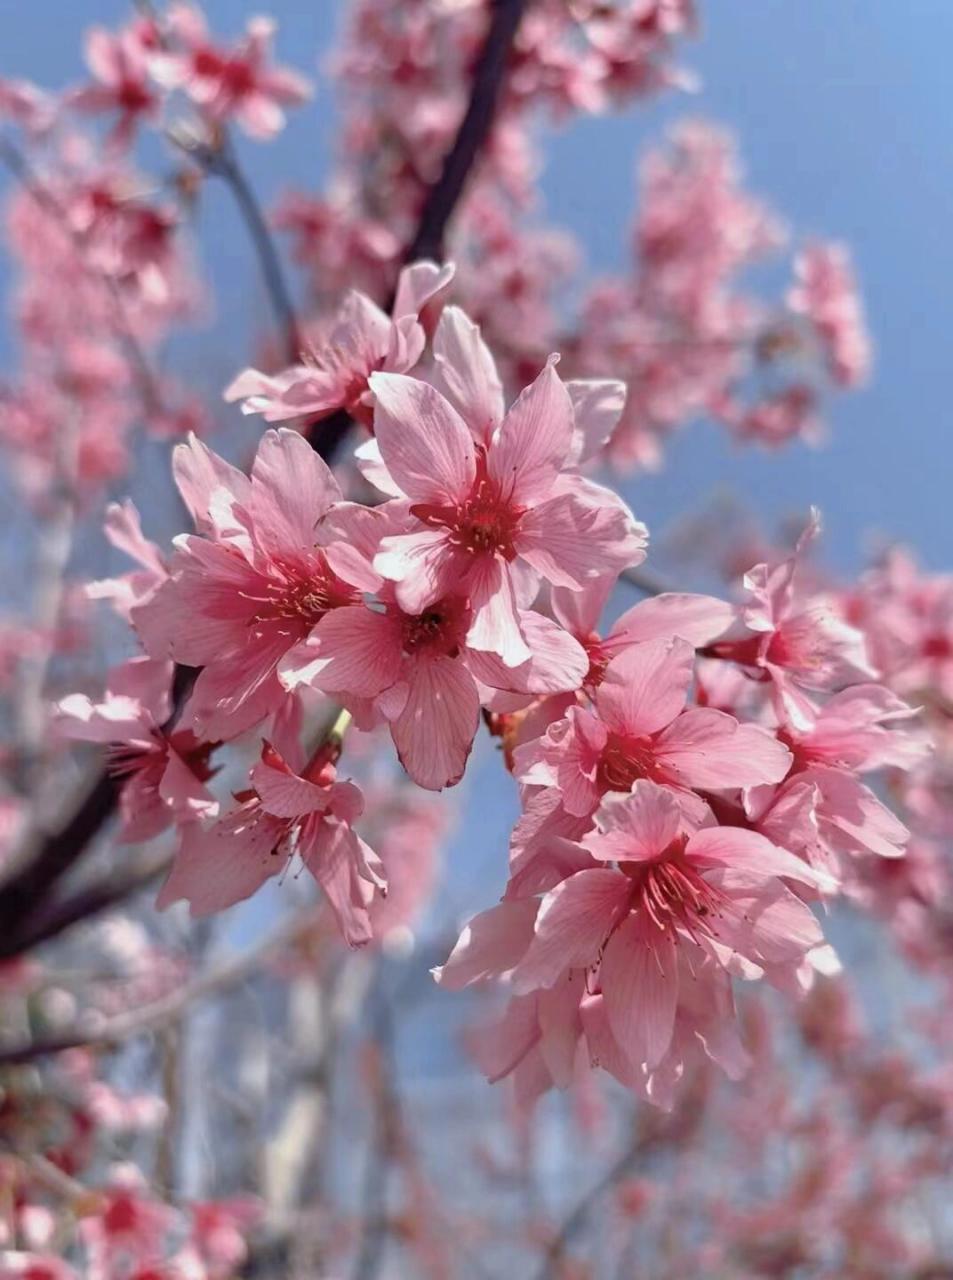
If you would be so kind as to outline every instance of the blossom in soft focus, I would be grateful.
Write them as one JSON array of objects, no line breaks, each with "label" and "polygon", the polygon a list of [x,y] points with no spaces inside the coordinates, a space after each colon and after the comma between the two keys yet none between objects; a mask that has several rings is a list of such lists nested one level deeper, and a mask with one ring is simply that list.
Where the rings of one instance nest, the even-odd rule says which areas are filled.
[{"label": "blossom in soft focus", "polygon": [[[179,490],[199,533],[181,536],[169,566],[169,577],[150,598],[132,611],[132,620],[150,654],[201,668],[182,721],[209,738],[231,737],[279,708],[283,694],[276,674],[279,662],[329,610],[359,601],[361,591],[379,582],[367,563],[349,547],[348,519],[352,514],[327,466],[295,432],[285,429],[263,435],[249,479],[194,439],[175,449],[175,471]],[[339,525],[329,523],[332,510]]]},{"label": "blossom in soft focus", "polygon": [[250,18],[244,38],[226,47],[213,40],[202,12],[191,4],[176,2],[170,6],[166,23],[172,46],[154,54],[150,64],[153,76],[167,88],[183,90],[211,124],[223,124],[233,120],[250,136],[267,141],[283,128],[286,109],[302,105],[311,95],[311,83],[301,74],[271,61],[270,47],[276,24],[269,17]]}]

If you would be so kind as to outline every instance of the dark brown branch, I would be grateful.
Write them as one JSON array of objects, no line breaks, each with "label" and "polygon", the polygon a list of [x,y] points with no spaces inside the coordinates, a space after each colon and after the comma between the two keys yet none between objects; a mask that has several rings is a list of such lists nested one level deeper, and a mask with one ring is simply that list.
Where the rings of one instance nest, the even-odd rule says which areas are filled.
[{"label": "dark brown branch", "polygon": [[412,262],[422,258],[442,259],[445,232],[449,221],[459,201],[471,170],[490,133],[514,40],[528,0],[494,0],[489,30],[475,72],[469,103],[454,142],[445,159],[441,175],[426,195],[415,236],[405,251],[405,261]]}]

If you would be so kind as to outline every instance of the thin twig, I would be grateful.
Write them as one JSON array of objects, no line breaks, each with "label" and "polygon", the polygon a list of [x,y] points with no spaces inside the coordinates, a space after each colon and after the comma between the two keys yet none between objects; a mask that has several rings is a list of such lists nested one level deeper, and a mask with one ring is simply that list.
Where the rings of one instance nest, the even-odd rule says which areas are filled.
[{"label": "thin twig", "polygon": [[164,852],[145,860],[125,874],[107,873],[100,879],[78,889],[67,897],[40,904],[35,912],[29,915],[23,927],[8,939],[0,938],[0,959],[21,953],[56,936],[74,924],[88,920],[124,902],[134,894],[152,883],[168,870],[172,862],[172,854]]},{"label": "thin twig", "polygon": [[266,290],[271,304],[287,361],[292,364],[300,359],[300,327],[277,249],[266,220],[253,189],[239,163],[230,140],[226,136],[217,148],[197,148],[192,152],[209,174],[219,177],[231,191],[250,237],[258,260]]},{"label": "thin twig", "polygon": [[390,1006],[383,991],[379,991],[377,1009],[374,1020],[374,1037],[378,1055],[377,1103],[375,1122],[375,1139],[368,1147],[362,1196],[364,1229],[351,1280],[375,1280],[383,1263],[389,1231],[387,1195],[392,1163],[398,1152],[401,1138],[401,1109],[396,1087],[396,1064],[394,1058],[394,1028]]}]

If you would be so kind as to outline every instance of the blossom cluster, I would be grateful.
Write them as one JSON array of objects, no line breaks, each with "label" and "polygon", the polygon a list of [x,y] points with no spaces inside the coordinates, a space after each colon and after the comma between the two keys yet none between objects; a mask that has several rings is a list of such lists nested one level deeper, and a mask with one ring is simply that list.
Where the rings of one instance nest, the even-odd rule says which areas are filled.
[{"label": "blossom cluster", "polygon": [[[241,901],[297,856],[321,884],[347,942],[357,946],[372,937],[371,905],[386,889],[386,869],[356,831],[364,804],[358,787],[338,778],[339,734],[302,751],[303,699],[324,694],[364,731],[386,726],[408,778],[427,790],[455,785],[463,775],[483,711],[501,738],[523,798],[504,901],[469,925],[439,977],[449,987],[496,975],[513,990],[513,1004],[484,1053],[489,1075],[517,1072],[523,1096],[572,1080],[578,1051],[665,1107],[692,1056],[702,1051],[737,1075],[748,1059],[734,1027],[731,977],[762,978],[792,993],[809,988],[814,971],[834,963],[809,903],[828,899],[854,879],[854,862],[901,855],[908,832],[858,776],[866,770],[913,764],[926,750],[906,703],[877,681],[862,635],[822,593],[800,589],[797,566],[818,526],[814,516],[792,556],[750,569],[741,602],[668,592],[630,608],[603,637],[598,616],[619,576],[644,559],[647,533],[617,495],[580,470],[615,432],[626,389],[613,381],[562,381],[555,355],[507,410],[495,362],[476,325],[456,306],[445,306],[428,345],[420,314],[439,302],[450,273],[421,262],[404,272],[392,320],[353,293],[324,353],[274,379],[248,369],[227,392],[267,419],[318,418],[336,408],[353,411],[374,434],[357,452],[365,478],[383,496],[371,507],[346,501],[331,471],[299,433],[284,427],[264,433],[248,477],[194,439],[174,451],[175,480],[197,532],[179,537],[169,560],[139,550],[148,566],[123,608],[147,653],[116,671],[102,704],[75,697],[60,704],[80,734],[108,742],[137,816],[178,826],[181,843],[159,905],[184,897],[198,915]],[[255,729],[261,755],[222,812],[208,787],[211,748]],[[173,728],[166,729],[172,662],[199,672]]]}]

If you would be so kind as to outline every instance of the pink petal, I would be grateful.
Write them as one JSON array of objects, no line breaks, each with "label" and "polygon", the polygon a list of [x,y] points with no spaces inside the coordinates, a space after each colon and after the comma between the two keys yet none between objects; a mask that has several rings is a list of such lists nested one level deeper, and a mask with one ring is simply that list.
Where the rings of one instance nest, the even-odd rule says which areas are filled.
[{"label": "pink petal", "polygon": [[588,834],[580,842],[595,858],[614,861],[633,861],[652,860],[667,850],[678,834],[682,819],[682,811],[674,794],[668,789],[645,780],[637,781],[629,795],[613,794],[605,796],[595,816],[598,830]]},{"label": "pink petal", "polygon": [[523,898],[506,901],[473,917],[465,927],[446,962],[433,972],[437,983],[452,990],[459,990],[473,983],[500,977],[514,967],[523,956],[531,940],[539,903],[537,898]]},{"label": "pink petal", "polygon": [[482,339],[479,328],[458,307],[450,306],[444,310],[435,334],[433,345],[439,387],[467,424],[476,442],[484,446],[488,445],[493,432],[503,419],[504,405],[502,385],[492,356]]},{"label": "pink petal", "polygon": [[690,838],[686,850],[687,856],[694,862],[734,869],[766,881],[779,877],[790,879],[818,888],[830,889],[835,887],[827,875],[811,867],[800,858],[773,844],[762,835],[739,827],[710,827],[697,832]]},{"label": "pink petal", "polygon": [[657,1065],[668,1051],[672,1038],[678,992],[678,980],[676,947],[670,934],[642,921],[637,916],[628,916],[618,927],[607,945],[600,969],[600,977],[609,1024],[616,1039],[636,1070],[644,1063],[650,1068]]},{"label": "pink petal", "polygon": [[416,502],[454,507],[468,496],[476,474],[474,445],[467,427],[449,402],[433,387],[405,375],[378,373],[371,376],[370,385],[375,397],[374,427],[383,460],[390,474],[408,497]]},{"label": "pink petal", "polygon": [[333,504],[341,499],[340,489],[329,468],[301,435],[286,428],[266,431],[261,439],[252,469],[253,509],[255,531],[258,541],[275,552],[313,547],[317,523]]},{"label": "pink petal", "polygon": [[[181,496],[194,521],[197,531],[217,537],[222,528],[222,516],[229,513],[233,504],[246,505],[252,492],[250,482],[246,476],[212,451],[194,435],[190,435],[187,443],[177,445],[173,451],[173,475]],[[218,503],[214,501],[219,491],[223,491]]]},{"label": "pink petal", "polygon": [[391,615],[377,612],[361,604],[333,609],[321,619],[307,640],[290,651],[279,665],[279,676],[284,687],[291,690],[302,684],[330,693],[345,693],[372,698],[395,683],[400,676],[403,663],[400,620]]},{"label": "pink petal", "polygon": [[526,954],[512,972],[513,989],[518,994],[553,985],[569,968],[585,968],[595,963],[605,939],[627,907],[631,892],[631,882],[616,870],[603,867],[579,871],[549,892],[544,898],[537,917],[534,937]]},{"label": "pink petal", "polygon": [[366,861],[367,847],[345,824],[312,817],[302,834],[299,847],[303,862],[320,885],[333,912],[345,941],[352,947],[362,946],[371,940],[373,933],[368,908],[374,895],[374,886],[360,874]]},{"label": "pink petal", "polygon": [[423,260],[404,267],[399,274],[393,310],[393,317],[398,320],[405,316],[418,317],[426,305],[450,283],[454,275],[454,268],[452,264],[446,264],[439,266],[434,262]]},{"label": "pink petal", "polygon": [[198,917],[220,911],[251,896],[270,878],[278,874],[286,865],[287,857],[275,853],[276,844],[284,834],[285,824],[260,812],[252,819],[247,805],[244,810],[231,814],[204,830],[196,824],[186,828],[172,868],[158,896],[156,905],[161,910],[180,898],[189,901],[191,916]]},{"label": "pink petal", "polygon": [[697,649],[712,642],[726,631],[735,619],[735,606],[711,596],[674,593],[664,593],[656,597],[640,602],[624,613],[614,624],[603,646],[610,652],[628,643],[675,636],[687,641]]},{"label": "pink petal", "polygon": [[691,644],[681,639],[657,639],[636,644],[626,649],[609,663],[596,694],[596,704],[600,715],[611,730],[634,736],[641,736],[657,732],[672,721],[682,711],[693,674],[694,650]]},{"label": "pink petal", "polygon": [[418,532],[389,536],[382,539],[373,563],[373,568],[385,578],[398,583],[397,596],[401,609],[416,616],[430,604],[462,586],[471,560],[453,546],[446,530],[421,528]]},{"label": "pink petal", "polygon": [[541,502],[550,495],[557,477],[565,465],[572,440],[572,403],[551,358],[533,383],[523,391],[504,419],[490,446],[487,457],[489,477],[495,481],[504,500],[515,505],[528,506]]},{"label": "pink petal", "polygon": [[562,493],[557,496],[538,503],[522,516],[514,542],[517,553],[553,585],[578,590],[588,581],[612,573],[617,574],[644,556],[631,553],[632,540],[626,519],[618,508],[592,505],[572,493]]},{"label": "pink petal", "polygon": [[516,667],[529,661],[533,656],[521,631],[521,617],[507,565],[500,558],[485,554],[472,564],[469,580],[469,592],[473,615],[467,638],[468,647],[475,650],[485,650],[498,654],[506,666]]},{"label": "pink petal", "polygon": [[400,760],[410,777],[420,786],[430,790],[438,790],[455,784],[463,775],[479,722],[479,696],[473,679],[462,662],[455,658],[440,656],[419,658],[406,664],[405,676],[409,689],[405,708],[392,724],[392,735]]},{"label": "pink petal", "polygon": [[260,760],[250,772],[249,779],[261,799],[262,807],[266,812],[281,818],[293,818],[316,812],[327,811],[329,800],[329,790],[306,780],[297,774],[270,743],[264,742]]},{"label": "pink petal", "polygon": [[625,383],[615,380],[586,379],[566,382],[566,387],[572,402],[574,414],[574,426],[573,459],[576,464],[584,463],[597,455],[607,443],[619,421],[625,404],[626,394]]},{"label": "pink petal", "polygon": [[469,650],[466,660],[476,680],[493,688],[521,693],[542,694],[578,690],[581,686],[589,667],[588,656],[578,641],[552,621],[537,613],[521,613],[519,627],[532,654],[528,661],[516,667],[507,666],[498,654],[476,650]]},{"label": "pink petal", "polygon": [[787,775],[793,760],[790,751],[767,730],[752,724],[741,724],[731,716],[711,708],[690,708],[676,718],[654,743],[655,757],[685,785],[699,789],[743,788],[781,781]]}]

